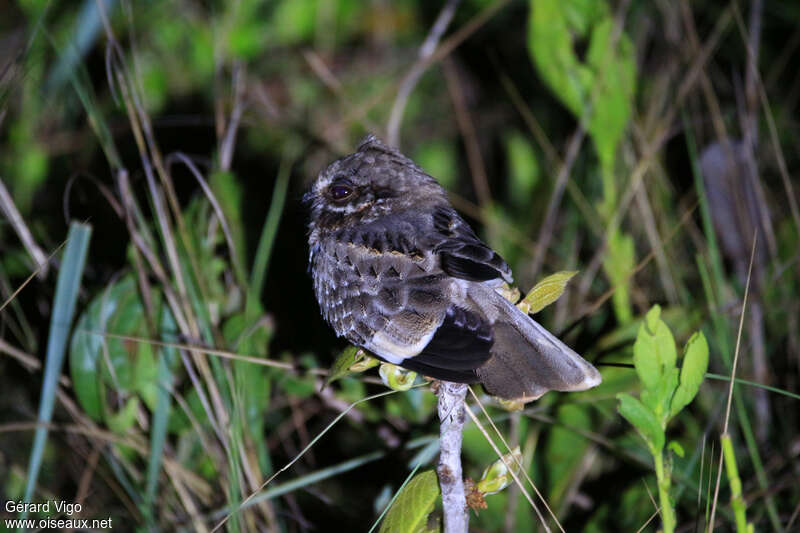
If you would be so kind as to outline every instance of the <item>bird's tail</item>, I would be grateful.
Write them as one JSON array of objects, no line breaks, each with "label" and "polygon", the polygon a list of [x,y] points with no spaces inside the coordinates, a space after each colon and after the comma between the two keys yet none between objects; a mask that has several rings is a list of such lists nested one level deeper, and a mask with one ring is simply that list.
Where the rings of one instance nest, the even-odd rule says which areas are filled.
[{"label": "bird's tail", "polygon": [[489,300],[494,322],[492,327],[494,338],[490,359],[475,371],[479,379],[489,393],[503,398],[524,401],[535,400],[549,390],[566,391],[577,391],[589,389],[600,384],[601,377],[597,369],[510,302],[494,291],[486,291],[492,293],[481,295]]}]

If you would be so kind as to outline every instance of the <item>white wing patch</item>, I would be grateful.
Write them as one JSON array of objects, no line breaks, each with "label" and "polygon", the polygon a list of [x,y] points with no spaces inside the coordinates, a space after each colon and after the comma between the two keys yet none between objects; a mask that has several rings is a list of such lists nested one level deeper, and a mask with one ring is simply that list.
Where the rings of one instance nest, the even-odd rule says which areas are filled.
[{"label": "white wing patch", "polygon": [[406,359],[416,356],[425,348],[435,334],[437,328],[433,328],[429,333],[423,336],[416,342],[412,344],[400,343],[382,331],[376,332],[372,339],[368,342],[367,349],[380,356],[388,362],[399,365]]}]

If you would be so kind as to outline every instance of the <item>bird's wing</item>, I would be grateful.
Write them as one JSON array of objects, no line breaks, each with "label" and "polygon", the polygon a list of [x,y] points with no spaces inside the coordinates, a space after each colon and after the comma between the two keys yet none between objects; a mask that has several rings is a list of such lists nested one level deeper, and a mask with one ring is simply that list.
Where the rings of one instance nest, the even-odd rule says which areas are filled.
[{"label": "bird's wing", "polygon": [[[431,247],[426,239],[432,232],[429,222],[404,217],[366,226],[342,235],[338,239],[336,263],[351,269],[350,273],[336,281],[338,294],[344,295],[332,318],[344,322],[351,341],[364,347],[387,361],[438,379],[474,383],[477,379],[474,371],[488,359],[493,340],[489,323],[479,314],[453,303],[453,297],[459,283],[441,264],[442,252]],[[447,249],[466,258],[463,248],[470,243],[463,241]],[[493,262],[501,269],[485,279],[497,278],[505,264],[499,257]],[[486,265],[491,264],[492,258],[486,255]],[[474,242],[480,244],[479,240],[472,234]],[[478,258],[469,260],[479,265]],[[463,229],[459,229],[460,235],[466,235]],[[436,241],[441,244],[444,240],[440,237]],[[347,279],[348,287],[342,287]]]},{"label": "bird's wing", "polygon": [[472,283],[469,288],[467,301],[479,307],[481,313],[491,322],[494,340],[489,361],[475,372],[485,389],[492,394],[503,398],[529,401],[537,398],[549,390],[570,391],[585,390],[598,385],[601,381],[600,373],[588,362],[539,324],[491,288],[479,283]]},{"label": "bird's wing", "polygon": [[497,279],[501,279],[509,283],[513,281],[511,270],[503,258],[479,239],[469,225],[451,207],[439,207],[433,211],[433,231],[426,237],[432,249],[439,257],[442,270],[454,277],[470,281],[485,281]]}]

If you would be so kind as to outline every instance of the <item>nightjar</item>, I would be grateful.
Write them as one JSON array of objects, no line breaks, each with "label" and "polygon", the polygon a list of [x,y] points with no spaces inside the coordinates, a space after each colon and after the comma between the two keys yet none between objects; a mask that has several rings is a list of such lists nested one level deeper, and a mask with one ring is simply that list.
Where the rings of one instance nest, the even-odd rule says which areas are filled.
[{"label": "nightjar", "polygon": [[315,294],[324,318],[338,334],[386,361],[436,379],[466,383],[480,382],[489,393],[507,399],[530,401],[550,390],[571,391],[588,389],[601,383],[601,376],[595,368],[497,292],[504,282],[512,282],[512,273],[505,261],[482,241],[452,207],[443,188],[411,160],[372,136],[366,137],[355,152],[336,161],[322,171],[304,199],[310,207],[309,260]]}]

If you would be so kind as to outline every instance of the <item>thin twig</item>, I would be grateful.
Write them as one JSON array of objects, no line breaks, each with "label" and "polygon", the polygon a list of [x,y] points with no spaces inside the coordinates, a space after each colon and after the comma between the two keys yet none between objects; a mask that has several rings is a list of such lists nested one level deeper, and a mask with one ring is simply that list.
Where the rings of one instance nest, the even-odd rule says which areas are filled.
[{"label": "thin twig", "polygon": [[243,101],[246,85],[244,81],[245,76],[244,72],[245,68],[241,61],[236,61],[233,66],[233,107],[224,136],[220,140],[219,150],[220,156],[220,170],[229,172],[234,152],[236,137],[243,113],[244,105]]},{"label": "thin twig", "polygon": [[387,141],[389,145],[399,148],[399,131],[404,111],[409,97],[422,75],[429,65],[425,62],[434,52],[441,38],[450,24],[460,0],[448,0],[440,12],[418,52],[418,59],[412,66],[404,77],[398,90],[391,112],[387,128]]},{"label": "thin twig", "polygon": [[484,208],[489,205],[491,198],[487,175],[479,144],[475,127],[469,113],[468,108],[455,66],[451,60],[447,59],[443,61],[444,72],[454,108],[459,129],[464,140],[468,163],[473,180],[474,189],[480,206]]},{"label": "thin twig", "polygon": [[36,271],[41,279],[46,278],[48,267],[48,259],[42,250],[35,241],[32,234],[24,221],[11,196],[0,178],[0,210],[6,217],[16,232],[28,252],[38,267]]},{"label": "thin twig", "polygon": [[586,132],[583,122],[581,122],[569,140],[564,161],[560,166],[556,181],[549,201],[543,222],[541,226],[531,267],[531,278],[536,279],[543,263],[545,253],[549,246],[551,239],[554,234],[554,227],[562,197],[573,165],[581,148]]},{"label": "thin twig", "polygon": [[[426,69],[435,63],[440,61],[447,56],[464,41],[472,35],[485,24],[501,9],[510,3],[510,0],[497,0],[477,14],[445,40],[441,44],[423,63],[422,69]],[[378,104],[384,102],[401,82],[397,84],[390,85],[370,98],[358,107],[351,110],[338,122],[327,128],[339,128],[342,123],[346,124],[355,121],[360,121]],[[327,131],[321,137],[328,138]]]}]

